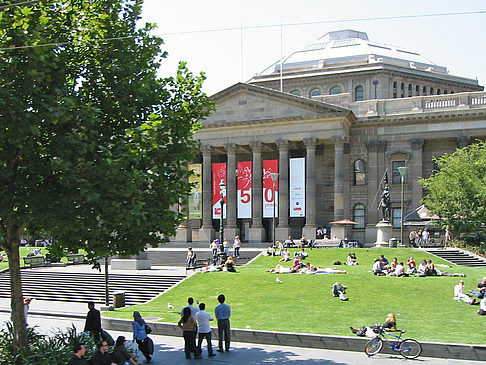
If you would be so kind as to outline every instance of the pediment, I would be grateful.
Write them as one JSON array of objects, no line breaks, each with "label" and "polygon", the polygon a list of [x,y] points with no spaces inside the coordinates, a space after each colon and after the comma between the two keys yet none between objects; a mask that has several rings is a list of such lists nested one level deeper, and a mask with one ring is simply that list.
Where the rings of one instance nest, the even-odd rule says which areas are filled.
[{"label": "pediment", "polygon": [[203,125],[207,126],[240,123],[246,123],[295,119],[301,119],[335,117],[338,115],[345,116],[352,113],[350,110],[321,102],[281,92],[258,86],[241,83],[238,83],[212,96],[212,100],[216,103],[216,110],[208,117],[203,121]]}]

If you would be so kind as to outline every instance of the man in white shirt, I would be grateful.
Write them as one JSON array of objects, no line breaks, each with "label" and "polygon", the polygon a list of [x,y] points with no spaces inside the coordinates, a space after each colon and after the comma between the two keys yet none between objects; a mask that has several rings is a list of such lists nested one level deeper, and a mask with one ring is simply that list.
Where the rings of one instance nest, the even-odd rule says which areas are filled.
[{"label": "man in white shirt", "polygon": [[208,356],[213,357],[217,355],[213,352],[211,340],[211,330],[210,323],[213,319],[209,313],[205,311],[205,304],[200,302],[199,307],[199,312],[195,315],[198,323],[198,334],[199,332],[198,341],[198,345],[199,353],[202,354],[201,346],[204,338],[206,338],[208,351]]},{"label": "man in white shirt", "polygon": [[467,303],[472,305],[476,304],[476,300],[471,298],[467,295],[463,293],[464,289],[464,280],[460,280],[459,284],[455,285],[454,290],[454,300],[461,300]]},{"label": "man in white shirt", "polygon": [[[183,314],[184,308],[189,307],[191,311],[191,315],[196,319],[196,315],[198,311],[199,313],[199,308],[192,305],[194,304],[194,299],[191,297],[189,297],[188,300],[188,306],[183,307],[181,311],[181,317]],[[197,304],[199,304],[198,302]]]}]

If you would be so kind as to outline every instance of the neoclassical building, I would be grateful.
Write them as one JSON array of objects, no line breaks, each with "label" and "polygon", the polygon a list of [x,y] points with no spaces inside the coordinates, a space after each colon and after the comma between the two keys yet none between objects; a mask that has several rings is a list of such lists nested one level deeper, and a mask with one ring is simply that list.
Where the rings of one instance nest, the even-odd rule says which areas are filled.
[{"label": "neoclassical building", "polygon": [[[407,165],[408,172],[404,179],[404,215],[419,206],[424,193],[418,180],[431,174],[434,169],[433,157],[448,153],[486,135],[486,94],[476,80],[450,75],[445,67],[434,64],[418,53],[368,40],[366,33],[350,30],[329,33],[258,74],[246,83],[238,83],[212,96],[218,108],[203,122],[203,128],[195,135],[201,142],[201,153],[191,166],[200,176],[187,208],[189,218],[179,229],[176,239],[205,243],[217,236],[221,207],[219,201],[222,193],[224,200],[223,211],[225,236],[231,239],[238,233],[246,242],[272,241],[272,221],[275,214],[276,239],[283,240],[288,236],[315,238],[317,228],[331,228],[333,220],[349,219],[358,223],[351,231],[351,238],[370,245],[376,240],[376,224],[381,218],[378,210],[380,185],[385,173],[388,177],[392,205],[391,216],[395,237],[400,237],[401,203],[401,179],[398,168]],[[276,184],[272,184],[271,173],[278,173]]]}]

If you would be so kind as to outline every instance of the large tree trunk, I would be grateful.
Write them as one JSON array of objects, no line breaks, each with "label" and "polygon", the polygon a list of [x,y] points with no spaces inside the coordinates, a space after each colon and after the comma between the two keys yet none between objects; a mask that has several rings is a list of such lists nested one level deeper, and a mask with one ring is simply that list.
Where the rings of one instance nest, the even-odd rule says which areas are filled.
[{"label": "large tree trunk", "polygon": [[8,256],[11,294],[11,301],[12,319],[14,328],[15,342],[16,346],[25,346],[27,341],[26,334],[26,323],[24,311],[22,287],[20,267],[19,245],[20,235],[24,228],[14,227],[8,227],[6,252]]}]

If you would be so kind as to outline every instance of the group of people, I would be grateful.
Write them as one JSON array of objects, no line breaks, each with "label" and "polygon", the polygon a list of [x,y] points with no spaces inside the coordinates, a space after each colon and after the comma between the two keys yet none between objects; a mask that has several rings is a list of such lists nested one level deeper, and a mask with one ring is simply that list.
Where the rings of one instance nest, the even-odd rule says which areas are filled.
[{"label": "group of people", "polygon": [[[86,347],[82,344],[75,344],[73,351],[74,353],[67,365],[134,365],[138,364],[138,359],[137,355],[128,351],[126,338],[123,336],[119,336],[115,343],[109,334],[102,329],[100,311],[95,308],[94,302],[88,302],[88,310],[85,323],[84,332],[88,332],[96,342],[97,350],[89,361],[85,359]],[[138,311],[133,311],[133,319],[132,326],[133,334],[133,342],[137,343],[139,351],[144,355],[146,364],[151,361],[154,350],[154,345],[148,334],[152,330],[145,322]],[[110,352],[110,346],[114,347]]]},{"label": "group of people", "polygon": [[430,239],[430,233],[427,227],[423,230],[419,229],[417,232],[414,228],[409,234],[409,243],[410,247],[420,247],[429,245]]},{"label": "group of people", "polygon": [[390,262],[383,254],[379,258],[375,259],[372,269],[372,274],[379,276],[395,276],[399,277],[414,276],[420,277],[431,276],[460,276],[465,277],[465,273],[451,273],[443,271],[435,267],[435,265],[431,259],[427,260],[423,259],[417,268],[413,256],[409,258],[406,264],[402,261],[399,262],[396,257]]},{"label": "group of people", "polygon": [[[206,338],[208,357],[212,357],[216,356],[212,347],[212,339],[210,323],[214,318],[207,312],[205,303],[197,303],[198,305],[194,307],[194,300],[191,296],[188,300],[188,305],[183,308],[181,312],[181,318],[177,324],[183,331],[185,359],[191,359],[193,353],[195,359],[202,359],[202,342]],[[216,351],[221,353],[230,351],[230,323],[231,309],[229,305],[225,303],[225,296],[221,293],[218,297],[219,304],[215,308],[215,316],[217,320],[218,332],[218,348]],[[199,339],[196,346],[196,337]]]},{"label": "group of people", "polygon": [[[454,286],[454,300],[458,301],[462,301],[467,303],[471,305],[479,305],[480,307],[478,311],[477,311],[479,315],[486,315],[486,277],[483,277],[481,282],[479,282],[477,286],[478,290],[470,290],[470,295],[475,297],[473,299],[468,295],[464,293],[464,280],[460,280],[458,284]],[[477,300],[480,299],[480,301]]]}]

